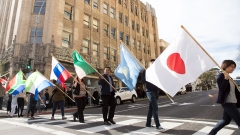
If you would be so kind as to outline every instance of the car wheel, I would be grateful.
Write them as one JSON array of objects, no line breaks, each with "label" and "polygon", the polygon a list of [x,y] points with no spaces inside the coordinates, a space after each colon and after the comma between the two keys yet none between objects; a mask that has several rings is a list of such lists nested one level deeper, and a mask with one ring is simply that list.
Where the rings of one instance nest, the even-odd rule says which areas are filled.
[{"label": "car wheel", "polygon": [[121,104],[121,100],[120,97],[116,97],[116,101],[117,105],[120,105]]},{"label": "car wheel", "polygon": [[132,97],[132,103],[135,103],[136,101],[136,96],[134,94]]}]

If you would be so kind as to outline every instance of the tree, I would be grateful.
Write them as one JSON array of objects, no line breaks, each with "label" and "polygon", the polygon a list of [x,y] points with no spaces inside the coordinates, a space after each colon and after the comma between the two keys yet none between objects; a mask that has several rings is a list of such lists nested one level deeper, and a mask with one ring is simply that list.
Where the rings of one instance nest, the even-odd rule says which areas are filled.
[{"label": "tree", "polygon": [[212,82],[216,82],[216,80],[214,72],[213,72],[210,70],[205,72],[201,75],[200,74],[199,80],[200,78],[201,82],[199,85],[200,86],[210,88],[212,84]]}]

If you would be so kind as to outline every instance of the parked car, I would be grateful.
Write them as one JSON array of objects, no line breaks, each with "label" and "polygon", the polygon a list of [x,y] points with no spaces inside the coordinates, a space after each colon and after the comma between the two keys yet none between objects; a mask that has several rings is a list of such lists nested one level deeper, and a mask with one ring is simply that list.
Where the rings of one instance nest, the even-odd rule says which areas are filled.
[{"label": "parked car", "polygon": [[[118,90],[115,94],[116,101],[117,105],[121,104],[125,101],[132,101],[134,103],[136,102],[137,94],[134,88],[131,92],[127,87],[123,87],[116,89]],[[103,100],[99,99],[99,104],[102,105],[102,101]]]},{"label": "parked car", "polygon": [[183,87],[178,91],[176,95],[181,95],[186,94],[186,87],[185,86]]},{"label": "parked car", "polygon": [[233,79],[236,83],[239,87],[240,85],[240,79]]}]

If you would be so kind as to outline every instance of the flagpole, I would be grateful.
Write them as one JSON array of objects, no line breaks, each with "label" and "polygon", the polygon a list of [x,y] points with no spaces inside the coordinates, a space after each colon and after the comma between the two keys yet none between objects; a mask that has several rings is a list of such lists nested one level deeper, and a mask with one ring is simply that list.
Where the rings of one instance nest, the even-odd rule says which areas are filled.
[{"label": "flagpole", "polygon": [[[120,42],[120,43],[124,45],[125,47],[126,49],[127,47],[128,53],[129,51],[132,55],[133,57],[134,55],[134,57],[137,61],[144,69],[145,71],[146,69],[142,64],[128,48],[121,39]],[[171,97],[164,91],[163,91],[172,102],[175,103]]]},{"label": "flagpole", "polygon": [[[197,41],[186,29],[182,24],[181,27],[194,41],[198,44],[198,46],[209,56],[207,57],[211,57],[210,58],[218,67],[219,68],[220,68],[223,73],[225,72],[220,66],[209,54]],[[234,82],[232,78],[229,79],[234,83],[234,85],[238,88],[240,87],[236,84],[235,80]]]},{"label": "flagpole", "polygon": [[[76,102],[64,92],[58,87],[55,85],[58,90],[59,90],[66,96],[74,102]],[[38,72],[43,76],[45,75],[42,75],[36,68],[37,73]],[[50,81],[49,79],[48,81]]]},{"label": "flagpole", "polygon": [[[90,64],[82,57],[86,63],[92,67],[98,74],[100,77],[101,75],[101,78],[105,80],[117,93],[117,89],[110,84],[97,70],[93,67],[90,65],[92,64]],[[76,49],[74,50],[78,52]]]},{"label": "flagpole", "polygon": [[[96,100],[91,94],[89,91],[84,88],[83,89],[95,100]],[[56,56],[55,58],[53,54],[50,55],[53,57],[60,63],[57,59]],[[69,74],[70,72],[62,65],[64,68],[65,69],[66,69]],[[75,78],[70,74],[73,79]],[[79,85],[81,84],[77,81],[77,82]]]}]

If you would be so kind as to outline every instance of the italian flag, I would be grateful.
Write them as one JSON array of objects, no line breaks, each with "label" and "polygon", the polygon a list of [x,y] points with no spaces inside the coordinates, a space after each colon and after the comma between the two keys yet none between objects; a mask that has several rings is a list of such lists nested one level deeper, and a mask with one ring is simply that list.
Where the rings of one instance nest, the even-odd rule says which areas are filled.
[{"label": "italian flag", "polygon": [[23,72],[20,70],[9,82],[6,88],[6,92],[10,94],[16,95],[23,91],[25,88],[25,80],[23,80]]},{"label": "italian flag", "polygon": [[77,51],[74,51],[72,55],[73,60],[74,64],[75,70],[79,78],[81,79],[87,75],[92,73],[96,72],[95,69],[92,68]]}]

